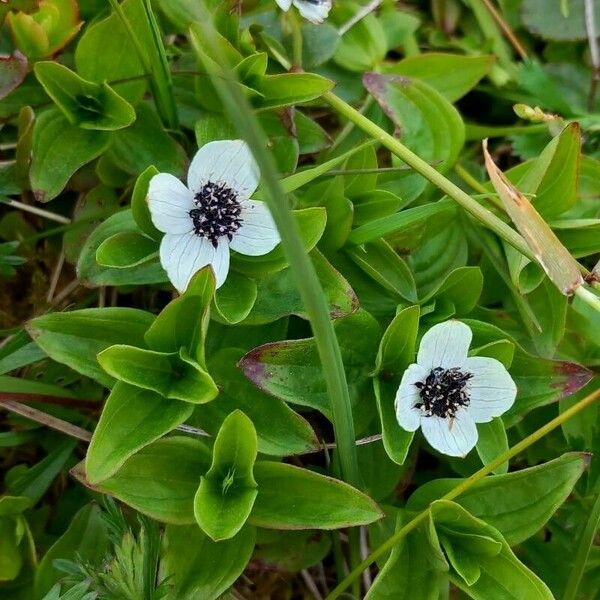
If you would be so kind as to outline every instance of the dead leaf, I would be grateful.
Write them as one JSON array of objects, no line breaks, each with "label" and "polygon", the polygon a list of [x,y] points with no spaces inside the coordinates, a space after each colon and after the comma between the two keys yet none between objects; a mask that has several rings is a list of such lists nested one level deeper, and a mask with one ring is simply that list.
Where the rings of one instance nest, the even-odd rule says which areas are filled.
[{"label": "dead leaf", "polygon": [[492,183],[502,202],[507,213],[516,227],[528,244],[539,263],[550,279],[565,296],[572,296],[577,288],[584,282],[576,261],[562,244],[549,226],[533,206],[527,197],[514,186],[496,166],[487,149],[487,140],[483,140],[483,149],[486,168]]}]

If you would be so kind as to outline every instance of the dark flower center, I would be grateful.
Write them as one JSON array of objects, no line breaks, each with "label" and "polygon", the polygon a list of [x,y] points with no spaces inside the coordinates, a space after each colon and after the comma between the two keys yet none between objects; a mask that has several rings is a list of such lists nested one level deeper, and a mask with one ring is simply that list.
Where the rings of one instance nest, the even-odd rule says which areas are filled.
[{"label": "dark flower center", "polygon": [[208,181],[195,196],[194,203],[196,207],[190,210],[189,214],[192,219],[195,233],[210,240],[214,248],[217,247],[219,238],[225,236],[231,241],[233,235],[239,228],[242,222],[240,218],[241,206],[237,198],[237,193],[224,183],[215,183]]},{"label": "dark flower center", "polygon": [[466,389],[467,381],[474,376],[470,373],[466,373],[457,368],[445,369],[436,366],[429,374],[424,382],[418,382],[414,384],[418,389],[422,401],[415,406],[421,409],[424,416],[436,416],[446,418],[454,418],[459,408],[469,405],[469,397]]}]

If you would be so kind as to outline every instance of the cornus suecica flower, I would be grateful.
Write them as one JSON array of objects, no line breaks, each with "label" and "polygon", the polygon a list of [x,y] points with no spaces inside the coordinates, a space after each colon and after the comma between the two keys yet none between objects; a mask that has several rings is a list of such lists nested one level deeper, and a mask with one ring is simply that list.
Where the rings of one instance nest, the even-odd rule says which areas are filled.
[{"label": "cornus suecica flower", "polygon": [[246,143],[240,140],[210,142],[199,149],[192,161],[188,172],[187,187],[173,175],[161,173],[152,178],[149,185],[148,202],[152,220],[157,229],[165,233],[160,245],[160,260],[170,279],[179,292],[184,292],[192,276],[204,266],[211,265],[215,275],[217,288],[223,284],[229,271],[230,249],[249,256],[257,256],[267,254],[281,241],[270,213],[265,203],[249,199],[259,184],[259,170]]},{"label": "cornus suecica flower", "polygon": [[466,324],[452,320],[434,326],[423,336],[415,364],[410,365],[403,375],[395,400],[396,416],[401,427],[408,431],[416,431],[420,426],[429,444],[441,453],[452,456],[464,456],[476,445],[478,437],[476,423],[489,422],[509,409],[515,400],[517,390],[514,382],[505,367],[496,359],[485,357],[467,357],[472,337],[472,331]]},{"label": "cornus suecica flower", "polygon": [[282,10],[288,11],[293,4],[299,11],[302,16],[303,17],[313,23],[318,24],[323,22],[327,17],[332,7],[332,0],[276,0],[277,3]]}]

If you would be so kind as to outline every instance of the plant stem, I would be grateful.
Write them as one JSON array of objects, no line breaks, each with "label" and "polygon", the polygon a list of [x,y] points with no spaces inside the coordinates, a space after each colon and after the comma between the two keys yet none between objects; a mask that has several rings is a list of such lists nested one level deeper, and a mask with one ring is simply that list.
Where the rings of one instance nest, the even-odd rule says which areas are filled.
[{"label": "plant stem", "polygon": [[209,42],[220,69],[212,80],[226,110],[242,136],[249,143],[262,175],[267,203],[281,237],[281,242],[311,323],[325,378],[333,415],[333,423],[342,478],[354,486],[359,485],[359,475],[352,410],[341,353],[329,315],[329,308],[313,265],[302,243],[298,227],[278,177],[273,158],[267,150],[268,142],[254,114],[231,69],[216,42],[210,19],[206,18],[204,22],[194,25],[190,31],[192,44],[201,62],[204,56],[202,46],[198,41],[198,35],[203,36]]},{"label": "plant stem", "polygon": [[[135,48],[145,73],[150,79],[155,103],[163,124],[172,129],[177,129],[178,124],[176,104],[173,95],[173,89],[169,67],[164,47],[157,24],[148,1],[144,0],[143,7],[148,21],[148,25],[154,42],[156,57],[154,66],[147,52],[141,44],[134,30],[118,0],[109,0],[110,4],[125,28]],[[158,63],[158,69],[153,67]]]},{"label": "plant stem", "polygon": [[500,126],[486,125],[482,125],[474,123],[465,123],[466,133],[466,141],[477,140],[481,140],[485,138],[504,137],[504,136],[525,134],[548,133],[548,126],[546,123],[519,125]]},{"label": "plant stem", "polygon": [[48,211],[11,199],[5,202],[5,203],[10,206],[53,221],[64,224],[70,224],[72,220],[62,215]]},{"label": "plant stem", "polygon": [[475,191],[486,195],[487,199],[498,209],[504,213],[504,209],[501,203],[497,197],[493,195],[491,195],[489,190],[485,188],[486,187],[472,176],[459,162],[454,165],[454,172],[468,185]]},{"label": "plant stem", "polygon": [[150,0],[143,0],[143,5],[152,35],[156,57],[155,65],[152,69],[153,81],[155,89],[157,107],[163,118],[164,124],[171,129],[176,130],[179,126],[177,107],[173,93],[173,85],[170,68],[168,60],[158,24],[152,8]]},{"label": "plant stem", "polygon": [[[476,483],[491,473],[498,467],[523,451],[549,433],[592,404],[600,398],[600,388],[577,403],[499,456],[471,476],[465,479],[440,499],[447,500],[453,500],[469,489]],[[431,509],[427,508],[416,516],[403,527],[397,531],[373,552],[362,562],[327,596],[326,600],[334,600],[356,579],[360,577],[361,573],[378,559],[389,551],[404,537],[411,531],[428,518]]]},{"label": "plant stem", "polygon": [[600,296],[592,291],[584,284],[577,286],[575,291],[575,295],[582,301],[595,310],[600,312]]},{"label": "plant stem", "polygon": [[563,596],[563,600],[576,600],[579,586],[594,539],[600,523],[600,495],[597,495],[586,525],[580,537],[571,572]]},{"label": "plant stem", "polygon": [[391,135],[344,101],[331,92],[326,92],[322,98],[341,114],[353,122],[360,128],[387,148],[394,154],[431,182],[460,205],[478,220],[533,262],[537,263],[535,256],[522,236],[487,209],[482,206],[461,189]]},{"label": "plant stem", "polygon": [[302,70],[303,42],[301,23],[297,14],[294,10],[291,10],[286,14],[291,31],[293,46],[292,50],[293,52],[292,56],[293,64],[293,68]]},{"label": "plant stem", "polygon": [[508,24],[492,3],[491,0],[483,0],[483,2],[494,19],[514,48],[523,60],[527,60],[528,56],[526,51],[517,37]]},{"label": "plant stem", "polygon": [[83,441],[88,442],[91,440],[91,433],[66,421],[64,421],[21,403],[10,400],[0,400],[0,406],[10,411],[25,417],[29,419]]}]

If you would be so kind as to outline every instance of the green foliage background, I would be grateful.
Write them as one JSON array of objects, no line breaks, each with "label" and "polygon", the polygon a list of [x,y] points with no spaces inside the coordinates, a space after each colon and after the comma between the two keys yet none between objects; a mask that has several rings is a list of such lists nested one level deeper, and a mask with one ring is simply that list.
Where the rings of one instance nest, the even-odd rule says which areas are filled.
[{"label": "green foliage background", "polygon": [[[443,0],[360,2],[337,0],[325,24],[312,24],[266,0],[10,0],[0,5],[2,24],[0,71],[0,433],[0,597],[15,600],[283,598],[335,598],[346,588],[355,599],[590,600],[600,597],[598,530],[600,511],[598,376],[600,361],[600,97],[591,22],[600,27],[600,8],[585,17],[585,0]],[[263,182],[255,196],[270,202],[283,243],[264,257],[232,255],[230,277],[217,290],[211,269],[198,271],[184,295],[176,296],[157,257],[161,234],[152,223],[146,201],[149,180],[160,171],[183,178],[197,148],[212,140],[247,138],[262,169]],[[463,459],[444,457],[397,424],[393,404],[398,385],[427,329],[449,319],[461,319],[474,331],[471,354],[498,359],[518,385],[517,401],[505,415],[479,427],[478,447]],[[480,142],[488,138],[490,155],[507,178],[501,185],[486,173]],[[515,185],[534,208],[515,212],[505,203]]]}]

